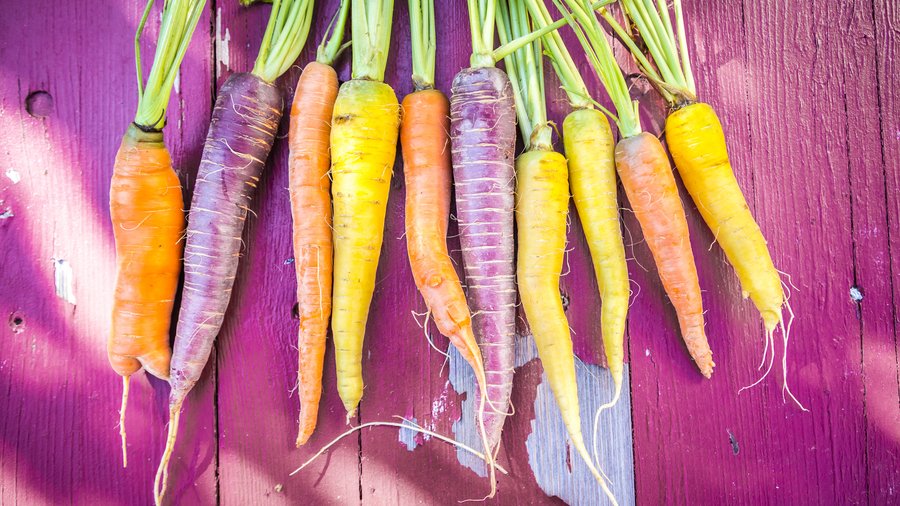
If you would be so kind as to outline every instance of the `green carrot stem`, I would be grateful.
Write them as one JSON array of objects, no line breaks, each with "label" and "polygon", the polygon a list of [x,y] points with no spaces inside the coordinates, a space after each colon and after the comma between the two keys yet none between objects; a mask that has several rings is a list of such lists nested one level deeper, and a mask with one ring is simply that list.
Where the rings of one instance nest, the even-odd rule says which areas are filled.
[{"label": "green carrot stem", "polygon": [[311,24],[313,8],[313,0],[273,0],[269,19],[252,73],[267,82],[273,82],[288,70],[297,58],[305,44]]},{"label": "green carrot stem", "polygon": [[632,54],[642,71],[671,105],[686,100],[695,100],[696,92],[686,42],[682,10],[680,0],[674,0],[675,22],[673,27],[667,2],[663,0],[658,0],[655,8],[651,0],[621,0],[624,13],[637,27],[640,35],[652,59],[652,64],[634,42],[632,36],[625,33],[609,13],[603,13],[604,17]]},{"label": "green carrot stem", "polygon": [[413,81],[417,90],[434,88],[435,60],[436,38],[434,16],[434,7],[433,0],[409,0],[409,15],[410,19]]},{"label": "green carrot stem", "polygon": [[622,72],[617,63],[604,31],[597,18],[591,3],[586,0],[565,0],[567,5],[563,5],[562,0],[553,0],[557,7],[571,25],[589,60],[616,109],[617,113],[614,119],[623,137],[630,137],[642,132],[637,109],[637,102],[632,100]]},{"label": "green carrot stem", "polygon": [[146,84],[142,81],[142,68],[140,50],[140,39],[154,0],[149,0],[135,34],[135,58],[138,86],[138,105],[134,123],[145,129],[161,130],[165,126],[166,113],[173,84],[186,51],[188,44],[205,5],[205,0],[167,0],[163,6],[162,19],[153,62]]},{"label": "green carrot stem", "polygon": [[316,61],[323,64],[331,66],[340,55],[350,44],[351,42],[343,43],[344,34],[350,5],[350,0],[342,0],[339,7],[329,24],[324,37],[317,49],[317,54]]},{"label": "green carrot stem", "polygon": [[[593,103],[586,85],[571,55],[562,40],[558,31],[552,31],[543,36],[543,43],[546,48],[545,52],[548,56],[572,107],[577,109],[582,108],[591,108]],[[527,0],[527,7],[533,24],[542,29],[552,24],[550,14],[543,0]],[[560,20],[565,22],[564,18]]]},{"label": "green carrot stem", "polygon": [[379,81],[383,81],[388,54],[393,17],[393,0],[352,0],[351,12],[352,52],[352,78]]},{"label": "green carrot stem", "polygon": [[[552,149],[552,132],[547,119],[543,72],[541,39],[539,37],[510,54],[504,60],[511,79],[517,111],[519,127],[525,140],[527,150],[543,149],[548,150]],[[506,43],[532,33],[532,27],[525,0],[501,0],[498,4],[497,26],[501,42]]]}]

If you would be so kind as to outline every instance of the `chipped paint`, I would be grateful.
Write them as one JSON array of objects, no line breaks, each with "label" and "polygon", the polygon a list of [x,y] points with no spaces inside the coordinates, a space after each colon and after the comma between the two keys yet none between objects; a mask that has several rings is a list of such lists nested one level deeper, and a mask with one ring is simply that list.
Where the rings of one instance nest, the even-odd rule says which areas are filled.
[{"label": "chipped paint", "polygon": [[[6,207],[4,211],[0,214],[0,219],[4,220],[9,219],[15,216],[15,215],[11,207]],[[1,201],[0,201],[1,204],[3,202]]]},{"label": "chipped paint", "polygon": [[[549,496],[555,496],[572,505],[587,504],[606,504],[606,500],[587,466],[569,445],[568,435],[545,374],[542,375],[534,403],[535,419],[531,421],[531,431],[526,441],[530,467],[540,488]],[[631,409],[629,392],[630,371],[627,364],[624,373],[624,393],[616,406],[603,414],[599,431],[600,444],[598,450],[601,468],[611,480],[610,487],[621,506],[635,504],[634,487]],[[605,368],[576,361],[576,378],[579,390],[580,412],[584,438],[590,452],[593,435],[592,424],[596,410],[613,395],[614,388],[613,381]]]},{"label": "chipped paint", "polygon": [[223,38],[222,31],[222,10],[220,6],[217,11],[216,18],[216,32],[215,45],[216,63],[219,64],[224,65],[225,70],[230,70],[230,59],[229,44],[231,40],[229,29],[225,28]]},{"label": "chipped paint", "polygon": [[53,259],[54,267],[54,278],[56,295],[67,302],[72,305],[76,305],[76,300],[74,292],[74,277],[73,270],[70,263],[64,259]]},{"label": "chipped paint", "polygon": [[[476,424],[476,411],[475,400],[477,396],[477,382],[471,368],[452,345],[449,350],[450,360],[450,382],[456,392],[463,397],[460,409],[462,414],[459,419],[455,421],[452,428],[455,439],[474,448],[480,448],[482,443],[479,437]],[[529,336],[515,338],[514,365],[517,369],[538,358],[537,350],[533,337]],[[457,447],[457,458],[460,463],[482,477],[488,476],[483,461],[477,457]]]},{"label": "chipped paint", "polygon": [[16,170],[11,168],[6,170],[5,175],[13,184],[18,184],[21,180],[21,174]]},{"label": "chipped paint", "polygon": [[[408,451],[413,451],[420,444],[417,440],[418,432],[408,428],[400,428],[398,435],[398,440],[405,445]],[[418,420],[414,417],[409,420],[415,424],[418,424]]]},{"label": "chipped paint", "polygon": [[[455,439],[473,448],[480,448],[482,444],[478,435],[475,422],[476,416],[475,400],[477,395],[477,382],[472,368],[462,357],[454,346],[449,346],[448,352],[449,356],[449,380],[453,388],[461,397],[460,418],[453,423],[452,430]],[[486,477],[487,475],[483,460],[457,447],[457,459],[461,465],[473,471],[480,477]]]}]

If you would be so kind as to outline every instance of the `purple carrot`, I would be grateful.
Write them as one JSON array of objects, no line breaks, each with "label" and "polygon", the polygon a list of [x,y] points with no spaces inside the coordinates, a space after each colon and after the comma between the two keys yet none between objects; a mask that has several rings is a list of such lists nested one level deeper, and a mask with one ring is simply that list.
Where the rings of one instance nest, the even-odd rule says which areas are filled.
[{"label": "purple carrot", "polygon": [[243,243],[242,234],[249,208],[275,137],[283,111],[283,94],[272,83],[292,65],[305,43],[312,15],[313,0],[282,0],[273,4],[269,21],[253,71],[231,75],[219,90],[201,160],[189,215],[184,256],[185,278],[170,374],[170,420],[166,446],[154,481],[154,500],[159,506],[167,488],[168,466],[176,440],[181,409],[185,399],[200,378],[222,324],[230,299]]},{"label": "purple carrot", "polygon": [[495,451],[499,444],[503,425],[508,411],[514,368],[514,342],[516,311],[515,261],[514,254],[514,155],[516,132],[514,97],[509,79],[504,72],[494,67],[468,68],[457,74],[452,85],[451,114],[452,159],[454,176],[457,212],[464,268],[474,331],[482,350],[487,382],[487,404],[484,421],[490,451]]},{"label": "purple carrot", "polygon": [[275,86],[250,73],[238,73],[230,76],[221,89],[215,106],[198,173],[189,216],[184,255],[184,287],[176,334],[170,378],[171,388],[170,405],[180,407],[185,397],[199,379],[209,357],[214,340],[219,332],[231,294],[242,246],[242,233],[251,200],[254,195],[282,115],[283,105],[282,94]]},{"label": "purple carrot", "polygon": [[282,113],[283,105],[282,94],[275,86],[250,73],[238,73],[230,76],[220,90],[213,113],[198,173],[188,220],[184,258],[185,281],[175,340],[170,377],[170,421],[166,447],[157,475],[154,491],[159,504],[167,484],[167,465],[174,447],[183,402],[202,374],[223,321],[225,311],[229,303],[242,246],[242,234],[248,210],[274,139]]}]

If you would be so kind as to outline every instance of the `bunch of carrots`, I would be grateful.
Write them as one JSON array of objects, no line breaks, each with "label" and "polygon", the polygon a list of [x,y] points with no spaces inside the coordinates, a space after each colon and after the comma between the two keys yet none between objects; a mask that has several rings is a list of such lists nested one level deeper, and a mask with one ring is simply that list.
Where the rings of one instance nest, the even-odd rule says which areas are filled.
[{"label": "bunch of carrots", "polygon": [[[406,242],[414,281],[438,329],[471,365],[479,388],[477,420],[483,453],[455,443],[482,458],[490,471],[491,497],[496,493],[496,460],[505,419],[510,415],[517,296],[521,302],[570,439],[609,501],[617,503],[597,456],[599,415],[620,399],[624,372],[624,337],[630,294],[617,194],[619,181],[640,225],[665,290],[677,314],[682,337],[701,374],[709,379],[714,367],[685,212],[667,154],[659,140],[642,129],[637,108],[610,45],[615,38],[629,50],[641,72],[670,105],[665,137],[676,169],[764,322],[768,375],[775,359],[774,334],[780,328],[787,347],[791,313],[781,279],[732,171],[722,127],[711,105],[699,102],[688,53],[681,1],[655,2],[648,0],[554,0],[556,17],[542,0],[467,0],[472,46],[470,66],[456,74],[449,99],[435,87],[436,26],[434,0],[409,0],[413,92],[400,101],[384,80],[393,16],[394,0],[341,0],[314,59],[303,68],[290,109],[289,184],[299,320],[297,379],[301,403],[296,446],[304,445],[315,431],[329,328],[334,340],[338,390],[350,422],[356,417],[364,386],[361,363],[369,307],[373,296],[396,149],[400,141],[406,186]],[[162,503],[185,399],[201,376],[223,322],[243,249],[242,231],[284,110],[284,97],[275,83],[299,57],[313,20],[314,0],[272,0],[270,16],[252,72],[232,74],[219,90],[185,226],[181,186],[161,137],[171,88],[206,0],[166,0],[150,78],[144,84],[138,42],[154,1],[148,1],[135,41],[139,107],[118,151],[109,197],[116,242],[117,274],[108,349],[110,364],[124,378],[120,422],[124,466],[127,462],[125,420],[130,377],[142,368],[171,384],[168,436],[154,486],[155,503]],[[565,247],[570,192],[584,228],[601,297],[602,340],[615,391],[595,415],[592,456],[582,434],[572,341],[558,291]],[[543,60],[546,54],[572,108],[562,125],[563,154],[554,149],[552,124],[547,120]],[[569,24],[614,109],[608,110],[593,96],[557,29]],[[455,192],[464,275],[461,279],[450,259],[446,240],[451,207],[451,192]],[[351,43],[344,40],[347,21],[351,26],[352,77],[340,86],[333,64]],[[185,274],[173,349],[169,345],[170,320],[182,266]],[[517,122],[526,150],[515,157]],[[787,359],[782,359],[784,392],[797,402],[787,386]],[[619,3],[618,16],[608,6]]]}]

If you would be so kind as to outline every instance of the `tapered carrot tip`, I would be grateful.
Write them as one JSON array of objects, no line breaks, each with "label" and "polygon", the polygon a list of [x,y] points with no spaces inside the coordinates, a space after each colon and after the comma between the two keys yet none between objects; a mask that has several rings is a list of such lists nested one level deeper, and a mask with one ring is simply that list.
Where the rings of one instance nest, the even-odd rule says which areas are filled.
[{"label": "tapered carrot tip", "polygon": [[346,420],[346,424],[350,426],[351,419],[355,418],[357,414],[357,408],[353,408],[353,409],[347,412]]},{"label": "tapered carrot tip", "polygon": [[308,440],[311,436],[312,431],[301,431],[297,436],[295,444],[297,448],[299,448],[309,441]]},{"label": "tapered carrot tip", "polygon": [[715,363],[712,361],[711,354],[710,354],[697,360],[697,365],[701,373],[705,378],[710,379],[712,374]]}]

